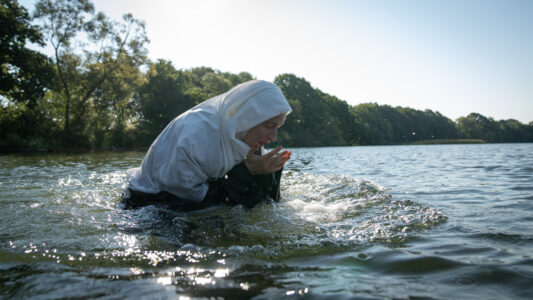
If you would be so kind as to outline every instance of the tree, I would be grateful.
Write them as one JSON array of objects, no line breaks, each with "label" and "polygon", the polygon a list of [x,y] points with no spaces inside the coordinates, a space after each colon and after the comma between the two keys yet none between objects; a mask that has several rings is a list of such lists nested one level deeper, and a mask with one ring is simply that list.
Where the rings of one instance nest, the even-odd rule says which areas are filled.
[{"label": "tree", "polygon": [[234,74],[227,72],[221,72],[208,67],[197,67],[184,71],[184,74],[187,79],[188,87],[188,93],[196,99],[196,103],[198,103],[225,92],[229,90],[233,87],[241,83],[255,79],[250,73],[245,72],[241,72],[238,74]]},{"label": "tree", "polygon": [[94,132],[90,134],[95,137],[94,142],[95,146],[132,146],[137,144],[133,133],[135,120],[134,115],[135,114],[133,97],[145,81],[145,77],[136,64],[124,55],[119,62],[119,66],[100,87],[95,90],[95,94],[92,112],[90,129]]},{"label": "tree", "polygon": [[232,86],[235,86],[241,83],[252,80],[255,78],[249,73],[247,72],[241,72],[237,74],[226,72],[220,74],[225,78],[230,81]]},{"label": "tree", "polygon": [[195,105],[194,99],[189,96],[186,92],[188,78],[180,71],[175,68],[170,61],[162,60],[158,60],[156,63],[151,65],[147,75],[146,83],[139,89],[135,97],[136,108],[139,119],[139,127],[144,133],[144,143],[149,143],[167,126],[169,122],[177,116]]},{"label": "tree", "polygon": [[282,141],[285,145],[312,146],[338,146],[347,144],[339,127],[343,126],[329,104],[337,101],[318,89],[313,88],[309,82],[292,74],[281,74],[275,78],[274,83],[278,86],[289,101],[293,110],[292,115],[287,119],[283,130],[286,134],[280,135],[290,139]]},{"label": "tree", "polygon": [[457,119],[457,129],[461,137],[471,139],[481,139],[487,142],[497,142],[496,133],[498,125],[492,118],[488,118],[480,114],[476,113],[471,113],[466,117],[461,117]]},{"label": "tree", "polygon": [[0,94],[15,102],[23,102],[32,107],[39,98],[42,97],[47,87],[49,88],[52,69],[46,56],[36,51],[26,48],[28,42],[43,45],[42,36],[36,26],[30,24],[30,17],[26,9],[20,5],[16,0],[0,0],[0,63],[1,67],[0,80]]},{"label": "tree", "polygon": [[[63,106],[63,124],[64,143],[68,145],[78,144],[79,133],[85,133],[88,125],[88,114],[98,100],[95,99],[97,90],[101,88],[120,67],[126,60],[138,67],[146,61],[146,50],[144,46],[148,41],[144,28],[144,23],[133,18],[131,14],[124,15],[121,21],[113,21],[102,13],[95,13],[93,4],[87,0],[39,0],[36,5],[35,18],[41,21],[41,29],[44,33],[47,40],[54,50],[54,60],[57,82],[54,99],[61,102]],[[80,38],[83,33],[86,38],[86,43],[75,45],[76,38]]]},{"label": "tree", "polygon": [[42,44],[42,37],[37,27],[30,23],[30,17],[26,9],[16,1],[0,0],[0,64],[1,68],[0,79],[0,130],[0,150],[5,151],[17,151],[29,149],[40,149],[50,145],[55,133],[54,124],[41,106],[46,104],[43,100],[43,96],[52,83],[51,80],[53,72],[50,62],[45,55],[27,48],[28,43]]},{"label": "tree", "polygon": [[531,135],[531,127],[513,119],[509,119],[507,120],[501,120],[497,122],[497,128],[496,137],[498,142],[533,142],[533,135]]},{"label": "tree", "polygon": [[232,88],[233,86],[231,81],[225,78],[219,73],[212,72],[204,75],[201,80],[202,86],[207,98],[210,98],[220,94],[224,93]]},{"label": "tree", "polygon": [[362,138],[362,144],[369,145],[376,145],[391,144],[393,140],[393,127],[384,114],[383,116],[383,111],[377,103],[364,103],[353,107],[353,113],[357,123],[360,124]]}]

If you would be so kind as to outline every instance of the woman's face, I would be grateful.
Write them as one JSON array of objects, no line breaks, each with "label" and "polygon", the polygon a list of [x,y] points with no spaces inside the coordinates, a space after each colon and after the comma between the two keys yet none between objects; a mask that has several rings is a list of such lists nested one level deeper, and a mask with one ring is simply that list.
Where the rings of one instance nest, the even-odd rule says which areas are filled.
[{"label": "woman's face", "polygon": [[282,114],[275,117],[265,121],[253,127],[247,131],[245,135],[242,139],[248,146],[255,150],[259,149],[263,146],[267,144],[276,140],[277,131],[284,123],[286,118],[286,114]]}]

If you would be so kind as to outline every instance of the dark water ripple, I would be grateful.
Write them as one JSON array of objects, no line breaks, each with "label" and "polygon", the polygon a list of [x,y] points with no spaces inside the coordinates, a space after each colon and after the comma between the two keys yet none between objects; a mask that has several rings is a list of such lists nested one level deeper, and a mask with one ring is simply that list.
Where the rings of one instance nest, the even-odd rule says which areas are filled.
[{"label": "dark water ripple", "polygon": [[342,299],[529,299],[533,292],[533,225],[533,144],[499,144],[495,145],[455,145],[292,149],[293,157],[286,166],[283,187],[284,200],[280,203],[263,205],[250,210],[239,207],[219,207],[191,213],[183,213],[152,207],[127,212],[115,206],[125,182],[125,170],[141,163],[143,152],[0,156],[0,298],[36,298],[40,299],[73,298],[149,298],[174,299],[183,296],[192,298],[261,299],[283,298]]}]

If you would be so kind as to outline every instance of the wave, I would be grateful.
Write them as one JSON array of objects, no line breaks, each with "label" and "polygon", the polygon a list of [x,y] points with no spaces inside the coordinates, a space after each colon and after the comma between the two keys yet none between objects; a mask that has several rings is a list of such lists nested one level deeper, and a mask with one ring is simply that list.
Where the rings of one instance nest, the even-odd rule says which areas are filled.
[{"label": "wave", "polygon": [[[150,206],[136,211],[122,211],[119,227],[126,236],[150,233],[158,240],[156,248],[184,250],[194,253],[222,253],[226,256],[246,256],[254,258],[280,259],[295,256],[336,252],[350,248],[366,246],[376,243],[383,243],[400,245],[416,237],[418,233],[446,221],[446,216],[436,209],[424,206],[412,201],[394,199],[387,189],[369,180],[357,180],[346,176],[336,175],[323,176],[299,172],[287,171],[282,181],[282,200],[278,203],[263,204],[251,209],[246,209],[241,206],[227,207],[214,207],[199,211],[185,213],[170,211]],[[130,244],[117,242],[117,246]],[[146,249],[147,245],[140,247]]]}]

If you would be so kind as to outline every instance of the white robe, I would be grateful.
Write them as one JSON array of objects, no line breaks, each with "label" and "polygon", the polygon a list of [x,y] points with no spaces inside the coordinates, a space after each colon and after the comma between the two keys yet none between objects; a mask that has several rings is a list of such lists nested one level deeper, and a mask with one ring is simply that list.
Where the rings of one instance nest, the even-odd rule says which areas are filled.
[{"label": "white robe", "polygon": [[208,188],[207,180],[222,177],[237,164],[241,163],[251,148],[236,137],[236,133],[245,131],[277,115],[290,113],[291,109],[287,101],[277,86],[269,82],[256,80],[243,83],[220,95],[214,97],[196,106],[172,120],[151,145],[142,163],[140,168],[128,169],[127,174],[130,189],[147,193],[157,193],[161,191],[166,191],[182,199],[199,203],[206,195]]}]

